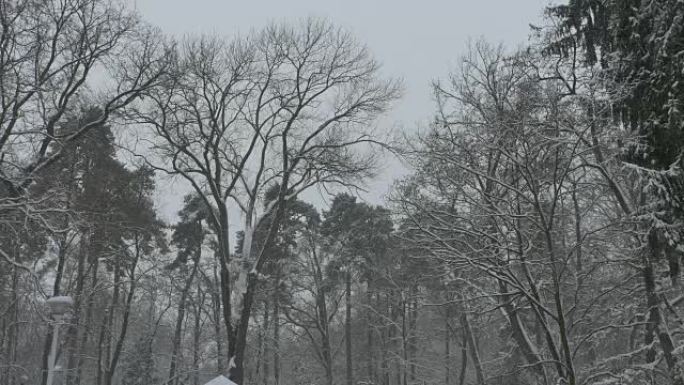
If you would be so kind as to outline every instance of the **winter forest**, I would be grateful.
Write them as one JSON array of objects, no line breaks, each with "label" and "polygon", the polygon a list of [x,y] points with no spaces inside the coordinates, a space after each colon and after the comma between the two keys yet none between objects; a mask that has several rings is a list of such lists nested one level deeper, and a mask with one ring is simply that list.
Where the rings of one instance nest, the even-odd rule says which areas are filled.
[{"label": "winter forest", "polygon": [[[680,0],[560,0],[539,10],[544,22],[530,25],[528,44],[519,48],[482,39],[449,43],[467,47],[450,72],[432,74],[430,123],[414,129],[398,129],[385,118],[407,91],[401,78],[390,75],[355,31],[328,19],[302,16],[231,36],[199,33],[176,37],[147,21],[127,0],[0,0],[0,385],[202,385],[221,374],[242,385],[684,385],[684,289],[681,282],[684,243],[684,2]],[[390,166],[407,170],[391,183],[382,205],[363,199],[366,186]],[[159,197],[183,195],[173,221],[161,219]]]}]

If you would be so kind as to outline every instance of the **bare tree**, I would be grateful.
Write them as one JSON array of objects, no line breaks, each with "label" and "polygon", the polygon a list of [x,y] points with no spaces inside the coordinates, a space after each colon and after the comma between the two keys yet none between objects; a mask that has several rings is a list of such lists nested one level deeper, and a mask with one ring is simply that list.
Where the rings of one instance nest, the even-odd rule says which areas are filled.
[{"label": "bare tree", "polygon": [[[218,239],[224,321],[229,335],[229,353],[237,367],[232,376],[241,383],[246,338],[258,275],[267,258],[263,250],[251,250],[254,228],[267,216],[272,217],[264,248],[275,236],[287,200],[314,185],[357,183],[371,172],[373,157],[354,150],[360,144],[373,142],[371,124],[399,94],[399,85],[394,81],[378,80],[378,67],[366,49],[345,32],[323,21],[308,20],[298,25],[273,25],[259,33],[230,43],[207,37],[184,42],[179,49],[174,69],[161,88],[147,94],[147,103],[132,113],[135,120],[153,127],[158,137],[156,149],[168,163],[160,168],[187,180],[211,208],[209,221]],[[239,259],[233,256],[230,247],[230,208],[237,206],[242,213],[245,242]],[[278,185],[277,196],[259,212],[265,188]]]},{"label": "bare tree", "polygon": [[[605,375],[606,366],[615,365],[612,354],[628,356],[634,354],[626,344],[614,344],[597,358],[595,346],[608,330],[620,336],[636,325],[627,316],[617,322],[605,313],[627,300],[622,293],[633,290],[634,275],[629,268],[615,268],[634,251],[624,226],[630,227],[631,220],[622,221],[615,196],[601,194],[604,182],[600,175],[582,166],[593,150],[568,126],[577,120],[578,100],[568,96],[566,81],[540,76],[539,67],[546,60],[537,56],[533,59],[537,65],[530,65],[527,54],[510,56],[479,42],[465,59],[461,72],[453,75],[448,83],[436,85],[439,114],[434,125],[409,156],[422,171],[406,183],[396,200],[409,220],[407,238],[446,265],[445,282],[457,283],[466,303],[486,315],[495,309],[515,348],[502,368],[490,367],[486,358],[474,363],[478,384],[492,381],[490,372],[517,376],[522,366],[532,382],[577,384]],[[470,350],[476,345],[468,340]]]}]

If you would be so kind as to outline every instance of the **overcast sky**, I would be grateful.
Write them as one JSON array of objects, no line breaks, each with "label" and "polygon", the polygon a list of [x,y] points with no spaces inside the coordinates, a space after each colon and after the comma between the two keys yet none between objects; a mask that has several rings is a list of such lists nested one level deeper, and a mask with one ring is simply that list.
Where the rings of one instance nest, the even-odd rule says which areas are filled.
[{"label": "overcast sky", "polygon": [[[248,1],[212,0],[133,0],[138,10],[147,21],[176,36],[197,33],[216,34],[229,37],[259,29],[271,21],[293,21],[310,16],[324,17],[349,30],[362,42],[366,44],[383,67],[383,73],[387,76],[402,78],[405,86],[405,95],[386,118],[387,123],[406,130],[412,130],[428,121],[434,110],[430,87],[431,81],[444,76],[456,66],[470,39],[484,38],[491,43],[503,43],[511,49],[528,42],[529,24],[539,24],[547,0],[256,0]],[[397,171],[387,169],[379,179],[370,184],[370,192],[365,198],[374,203],[380,203]],[[176,210],[182,196],[163,201],[160,208],[167,216]],[[388,162],[388,168],[396,166],[396,162]]]}]

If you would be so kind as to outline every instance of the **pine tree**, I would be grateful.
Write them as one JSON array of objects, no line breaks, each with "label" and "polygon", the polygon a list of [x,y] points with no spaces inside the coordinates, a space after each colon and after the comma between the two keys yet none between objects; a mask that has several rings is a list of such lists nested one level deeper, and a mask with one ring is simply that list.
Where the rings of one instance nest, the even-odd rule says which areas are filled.
[{"label": "pine tree", "polygon": [[624,161],[655,171],[654,178],[666,186],[664,190],[655,192],[665,201],[670,210],[681,216],[682,198],[684,192],[681,169],[684,165],[682,157],[684,146],[684,74],[681,64],[684,60],[684,3],[676,0],[654,1],[624,0],[570,0],[568,4],[549,8],[548,12],[561,21],[548,47],[546,52],[569,56],[578,48],[583,49],[587,66],[600,64],[614,114],[622,125],[630,129],[638,139],[627,149]]}]

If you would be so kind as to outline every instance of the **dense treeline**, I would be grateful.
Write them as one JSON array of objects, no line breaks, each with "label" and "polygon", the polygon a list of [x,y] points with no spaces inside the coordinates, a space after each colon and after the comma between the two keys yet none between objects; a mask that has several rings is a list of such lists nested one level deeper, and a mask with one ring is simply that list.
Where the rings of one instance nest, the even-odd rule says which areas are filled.
[{"label": "dense treeline", "polygon": [[[55,383],[73,385],[199,385],[221,373],[241,384],[491,385],[496,384],[684,384],[684,294],[681,289],[684,120],[684,2],[576,0],[546,9],[545,25],[531,27],[532,44],[514,52],[482,41],[472,44],[457,69],[434,82],[435,111],[431,125],[391,143],[376,122],[402,94],[401,83],[383,75],[368,49],[348,32],[317,19],[274,25],[236,39],[201,36],[175,41],[145,23],[119,3],[97,0],[44,1],[12,0],[0,4],[0,385],[48,384],[55,327],[58,323]],[[412,172],[395,183],[384,207],[365,203],[353,194],[381,167],[380,148],[403,160]],[[160,195],[155,182],[164,174],[191,188],[174,224],[161,221],[154,201]],[[65,319],[52,319],[45,300],[69,295],[74,301]],[[310,188],[328,192],[325,205],[303,200]]]}]

